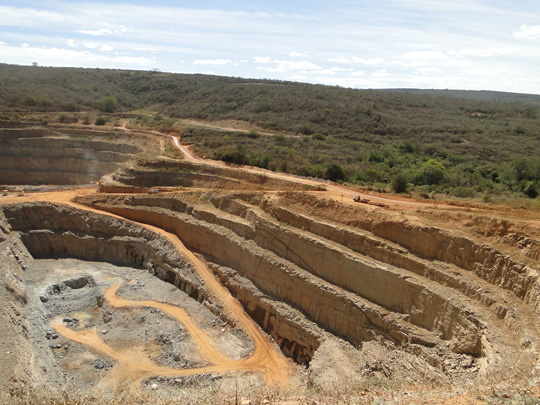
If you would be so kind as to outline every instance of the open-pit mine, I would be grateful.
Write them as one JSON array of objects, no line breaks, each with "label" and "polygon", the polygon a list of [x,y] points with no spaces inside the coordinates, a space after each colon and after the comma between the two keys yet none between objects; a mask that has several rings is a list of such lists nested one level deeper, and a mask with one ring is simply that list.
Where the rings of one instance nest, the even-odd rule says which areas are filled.
[{"label": "open-pit mine", "polygon": [[344,186],[200,159],[189,154],[180,159],[163,156],[165,148],[177,148],[178,140],[166,135],[118,130],[112,132],[75,128],[21,128],[0,129],[0,183],[5,189],[0,200],[1,366],[0,381],[6,399],[24,399],[21,393],[47,391],[48,395],[86,395],[103,398],[137,395],[188,402],[196,400],[220,402],[253,401],[270,393],[302,403],[316,394],[325,401],[374,402],[377,398],[397,402],[443,402],[457,397],[467,404],[505,388],[538,399],[534,389],[540,378],[540,284],[538,278],[540,247],[540,220],[529,212],[489,206],[454,205],[364,194],[360,203],[352,200],[359,191]]}]

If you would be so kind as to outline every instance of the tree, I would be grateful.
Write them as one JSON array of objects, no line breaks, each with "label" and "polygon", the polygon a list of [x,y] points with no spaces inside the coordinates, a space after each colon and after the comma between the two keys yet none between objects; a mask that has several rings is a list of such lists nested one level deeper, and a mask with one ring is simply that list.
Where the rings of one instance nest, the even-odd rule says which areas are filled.
[{"label": "tree", "polygon": [[422,184],[426,184],[430,185],[439,184],[443,180],[444,176],[445,168],[443,164],[435,159],[430,159],[425,163],[424,163],[421,169],[420,174],[420,179]]},{"label": "tree", "polygon": [[345,174],[343,170],[339,165],[335,164],[331,164],[325,169],[324,174],[324,178],[328,180],[334,181],[338,181],[346,179],[345,178]]},{"label": "tree", "polygon": [[116,111],[118,107],[118,100],[114,97],[111,96],[107,97],[103,97],[100,102],[100,109],[102,112],[111,113]]},{"label": "tree", "polygon": [[539,194],[538,189],[538,185],[534,183],[536,182],[530,181],[525,185],[523,192],[530,198],[533,199],[537,198]]},{"label": "tree", "polygon": [[391,186],[395,193],[403,193],[407,192],[408,182],[407,176],[403,173],[400,173],[392,177],[391,184]]}]

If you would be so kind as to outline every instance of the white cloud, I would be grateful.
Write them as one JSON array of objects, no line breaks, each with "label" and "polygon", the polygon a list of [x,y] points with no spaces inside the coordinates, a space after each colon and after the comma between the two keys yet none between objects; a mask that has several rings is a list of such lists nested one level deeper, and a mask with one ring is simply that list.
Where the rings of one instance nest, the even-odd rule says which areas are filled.
[{"label": "white cloud", "polygon": [[274,64],[277,66],[261,67],[257,67],[258,71],[259,70],[276,73],[283,73],[291,71],[317,71],[322,69],[321,67],[311,62],[307,61],[303,61],[283,60],[275,59],[268,57],[255,57],[254,59],[255,63],[268,64]]},{"label": "white cloud", "polygon": [[111,52],[114,48],[108,45],[103,45],[99,50],[103,52]]},{"label": "white cloud", "polygon": [[402,56],[405,60],[402,66],[407,67],[419,67],[429,65],[435,63],[439,63],[449,61],[451,60],[451,57],[443,53],[443,52],[431,50],[432,51],[412,51],[404,53]]},{"label": "white cloud", "polygon": [[513,34],[515,39],[536,39],[540,38],[540,25],[538,25],[534,26],[522,25],[519,30],[520,31],[515,31]]},{"label": "white cloud", "polygon": [[296,74],[298,75],[289,76],[288,78],[289,80],[298,81],[303,81],[307,80],[307,77],[305,75],[301,74]]},{"label": "white cloud", "polygon": [[111,68],[130,68],[149,69],[153,67],[155,63],[150,59],[142,57],[134,57],[127,55],[118,55],[96,54],[89,50],[82,51],[78,50],[53,47],[40,48],[42,47],[24,46],[17,47],[13,46],[0,45],[0,60],[5,60],[9,54],[10,59],[10,63],[28,65],[37,62],[41,65],[54,66],[90,67]]},{"label": "white cloud", "polygon": [[73,39],[69,39],[67,42],[67,44],[68,46],[73,48],[76,47],[77,47],[77,46],[74,40]]},{"label": "white cloud", "polygon": [[29,8],[10,7],[6,6],[0,6],[0,25],[21,27],[38,26],[43,22],[56,23],[64,22],[65,18],[62,14]]},{"label": "white cloud", "polygon": [[25,42],[25,43],[22,44],[22,47],[24,48],[28,48],[31,46],[29,44]]},{"label": "white cloud", "polygon": [[114,33],[110,29],[104,28],[97,30],[77,30],[76,32],[82,33],[83,34],[95,36],[111,35]]},{"label": "white cloud", "polygon": [[261,64],[272,63],[273,61],[274,60],[270,57],[256,57],[258,56],[254,57],[254,62],[257,63],[263,63]]},{"label": "white cloud", "polygon": [[307,57],[308,55],[308,54],[296,52],[290,52],[289,55],[289,57]]},{"label": "white cloud", "polygon": [[382,78],[390,76],[390,74],[386,69],[382,69],[380,70],[375,72],[371,74],[372,77],[377,78]]},{"label": "white cloud", "polygon": [[194,66],[195,65],[230,65],[235,63],[231,60],[225,59],[205,59],[201,60],[197,60],[193,61]]},{"label": "white cloud", "polygon": [[365,72],[361,71],[353,71],[352,73],[351,71],[351,76],[365,76]]},{"label": "white cloud", "polygon": [[337,72],[331,69],[318,69],[320,70],[315,70],[310,72],[310,73],[315,74],[331,75],[335,75],[336,73]]},{"label": "white cloud", "polygon": [[446,60],[450,57],[439,51],[432,50],[430,51],[414,51],[406,52],[403,56],[404,59],[412,61],[419,61],[423,62],[425,61],[442,60]]},{"label": "white cloud", "polygon": [[334,59],[329,59],[330,62],[341,63],[348,64],[353,62],[351,60],[346,58],[342,56],[338,57],[340,58]]},{"label": "white cloud", "polygon": [[350,68],[333,67],[330,69],[335,72],[340,72],[351,71],[354,69]]},{"label": "white cloud", "polygon": [[379,58],[371,58],[367,59],[355,57],[354,58],[353,56],[352,61],[356,63],[360,63],[368,65],[378,65],[385,64],[385,59]]},{"label": "white cloud", "polygon": [[505,47],[496,48],[492,47],[493,48],[478,48],[464,49],[457,51],[452,51],[448,52],[448,55],[461,57],[462,56],[484,57],[501,56],[508,55],[521,52],[517,48]]},{"label": "white cloud", "polygon": [[429,68],[422,68],[418,70],[418,73],[423,74],[435,74],[443,72],[438,68],[431,68],[427,67]]},{"label": "white cloud", "polygon": [[93,49],[97,48],[99,46],[96,43],[92,42],[83,42],[83,44],[86,48]]},{"label": "white cloud", "polygon": [[468,75],[483,76],[492,75],[501,73],[505,73],[505,69],[493,68],[473,68],[462,71],[462,72]]},{"label": "white cloud", "polygon": [[258,70],[274,73],[285,73],[289,71],[286,68],[277,66],[279,67],[257,67]]}]

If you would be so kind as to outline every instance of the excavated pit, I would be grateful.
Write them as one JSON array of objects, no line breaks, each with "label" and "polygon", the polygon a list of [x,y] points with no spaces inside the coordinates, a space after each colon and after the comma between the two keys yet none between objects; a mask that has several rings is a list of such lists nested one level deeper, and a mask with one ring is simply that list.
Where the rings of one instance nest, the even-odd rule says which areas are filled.
[{"label": "excavated pit", "polygon": [[79,185],[97,183],[103,175],[114,172],[120,168],[122,164],[143,151],[142,147],[134,144],[134,140],[118,135],[116,140],[109,135],[84,132],[77,134],[72,134],[58,130],[53,130],[38,128],[26,128],[24,129],[0,129],[0,184],[9,185]]},{"label": "excavated pit", "polygon": [[[100,386],[109,382],[124,365],[122,352],[102,347],[102,355],[95,355],[102,342],[126,349],[133,346],[163,367],[192,368],[206,365],[182,327],[174,326],[155,309],[145,309],[138,322],[151,319],[151,333],[137,340],[121,340],[134,329],[127,319],[133,310],[122,312],[121,322],[108,324],[118,310],[104,298],[105,290],[114,286],[113,280],[126,284],[117,291],[129,299],[155,299],[163,304],[177,299],[197,313],[223,350],[235,358],[247,358],[254,349],[253,342],[195,268],[187,253],[147,224],[176,235],[203,263],[285,355],[307,370],[303,378],[317,388],[332,392],[337,385],[373,377],[412,383],[419,381],[460,384],[520,381],[538,377],[540,294],[537,261],[532,250],[523,257],[509,253],[487,239],[477,240],[464,233],[361,206],[352,207],[295,190],[310,190],[317,188],[236,168],[160,158],[131,158],[156,146],[154,141],[118,137],[105,139],[103,133],[90,136],[41,129],[0,130],[0,184],[86,184],[98,181],[101,193],[132,193],[127,195],[96,194],[77,198],[78,206],[39,202],[0,205],[0,244],[3,312],[0,326],[7,337],[0,347],[7,354],[5,372],[0,374],[0,384],[14,381],[30,385],[51,384],[63,390],[70,387],[65,375],[72,376],[80,390],[91,382]],[[96,333],[93,350],[61,336],[52,329],[51,317],[64,316],[60,325],[78,331],[88,319],[76,317],[87,312]],[[185,378],[164,377],[163,370],[145,378],[143,385],[160,384],[160,391],[184,387]],[[198,384],[217,384],[227,372],[201,373]],[[173,189],[186,187],[206,190],[140,195],[152,188]],[[167,294],[154,294],[166,291],[165,282],[172,285]],[[250,190],[229,192],[208,189]]]},{"label": "excavated pit", "polygon": [[[115,391],[127,389],[125,380],[131,378],[136,382],[139,374],[129,375],[123,365],[116,374],[104,373],[115,368],[110,355],[91,355],[92,363],[88,363],[84,348],[55,332],[50,322],[57,316],[71,330],[83,332],[93,329],[101,332],[95,342],[97,348],[104,344],[128,349],[142,344],[140,349],[163,367],[172,367],[172,371],[206,366],[209,362],[196,354],[197,348],[186,340],[190,336],[180,327],[180,332],[173,332],[177,326],[158,309],[143,309],[143,315],[129,320],[129,313],[115,311],[103,297],[106,289],[116,283],[125,284],[121,292],[122,296],[135,297],[145,302],[150,297],[188,309],[222,351],[230,358],[246,358],[253,350],[252,343],[216,301],[187,261],[166,238],[130,222],[57,204],[45,203],[22,203],[3,206],[0,217],[2,268],[2,276],[6,277],[5,287],[13,296],[8,298],[10,324],[16,337],[6,352],[8,364],[13,364],[0,377],[0,385],[16,382],[32,385],[44,384],[50,388],[87,390],[89,382]],[[156,383],[165,390],[181,387],[185,384],[205,384],[220,381],[222,375],[205,373],[194,381],[191,377],[166,377],[167,373],[157,368],[158,380],[145,380],[146,387]],[[172,290],[152,280],[160,279],[175,286]],[[161,317],[148,322],[144,320],[157,314]],[[120,324],[109,321],[121,318]],[[114,349],[104,348],[102,352],[107,353]],[[185,297],[174,292],[185,291]],[[115,265],[99,264],[104,261]]]}]

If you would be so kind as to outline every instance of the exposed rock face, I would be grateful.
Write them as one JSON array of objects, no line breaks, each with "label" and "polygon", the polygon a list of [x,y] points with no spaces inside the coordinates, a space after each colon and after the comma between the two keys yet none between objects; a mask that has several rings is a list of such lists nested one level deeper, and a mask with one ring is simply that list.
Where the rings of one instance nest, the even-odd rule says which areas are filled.
[{"label": "exposed rock face", "polygon": [[10,384],[36,384],[39,380],[39,373],[34,366],[34,360],[32,348],[29,338],[29,326],[23,308],[27,301],[27,295],[22,282],[22,274],[24,270],[32,260],[31,256],[18,238],[10,234],[11,229],[4,216],[0,213],[0,333],[2,337],[0,341],[0,348],[2,355],[2,367],[0,367],[0,388]]},{"label": "exposed rock face", "polygon": [[113,172],[119,168],[122,163],[141,151],[139,147],[133,145],[110,142],[96,138],[72,135],[44,129],[0,129],[0,184],[12,185],[23,184],[29,185],[36,184],[70,185],[89,184],[98,181],[103,175]]},{"label": "exposed rock face", "polygon": [[203,302],[207,294],[202,287],[197,275],[190,270],[184,258],[180,256],[166,239],[137,225],[106,216],[77,210],[71,207],[47,203],[27,203],[3,206],[3,214],[12,231],[16,231],[34,258],[61,258],[68,257],[92,261],[106,261],[112,263],[143,268],[154,273],[159,277],[176,285],[198,300]]},{"label": "exposed rock face", "polygon": [[[468,243],[459,236],[433,230],[424,246],[425,229],[402,225],[401,233],[382,232],[400,225],[392,223],[371,224],[371,232],[324,221],[273,205],[271,200],[262,199],[259,206],[229,197],[209,197],[210,204],[194,204],[189,197],[134,196],[130,197],[93,197],[90,202],[96,207],[175,232],[188,246],[216,265],[214,269],[224,284],[228,286],[262,327],[281,339],[281,348],[300,362],[310,362],[327,331],[344,338],[356,347],[372,342],[384,341],[397,346],[450,375],[479,375],[488,378],[503,374],[510,378],[529,372],[535,367],[539,339],[535,312],[520,299],[527,295],[513,288],[506,290],[487,282],[497,282],[498,278],[480,278],[464,264],[477,259],[475,246],[470,251],[474,258],[463,257],[460,262],[450,258],[455,250],[466,256]],[[296,320],[277,333],[272,318],[280,312],[276,300],[290,307],[285,312],[296,315],[283,318]],[[449,246],[448,253],[442,254],[435,249],[430,250],[437,260],[426,254],[431,245],[441,246],[442,242]],[[500,253],[491,251],[504,263],[510,260]],[[318,329],[302,326],[306,322],[316,322]],[[519,365],[512,371],[505,366],[510,362]],[[399,235],[408,234],[407,244]],[[484,256],[484,268],[490,265]],[[510,277],[512,272],[502,272]]]},{"label": "exposed rock face", "polygon": [[138,160],[134,165],[124,166],[114,173],[101,179],[99,192],[139,192],[151,187],[190,187],[221,188],[233,190],[239,190],[258,189],[262,190],[271,189],[302,189],[303,186],[297,183],[270,177],[263,174],[257,174],[236,168],[203,165],[197,163],[167,159]]}]

